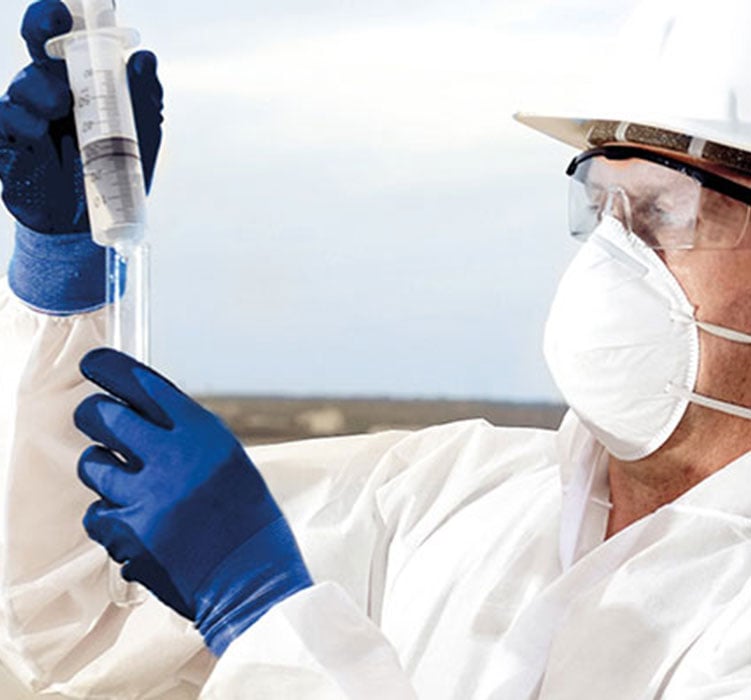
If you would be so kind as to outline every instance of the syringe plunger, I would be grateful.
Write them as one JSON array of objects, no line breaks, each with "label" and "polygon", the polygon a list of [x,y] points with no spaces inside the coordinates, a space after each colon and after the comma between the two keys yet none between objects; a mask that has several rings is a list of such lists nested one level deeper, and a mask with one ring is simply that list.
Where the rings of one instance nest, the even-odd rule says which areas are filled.
[{"label": "syringe plunger", "polygon": [[116,18],[115,11],[116,9],[115,0],[88,0],[85,2],[82,0],[65,0],[65,4],[68,8],[73,18],[73,24],[72,31],[77,31],[92,30],[116,26]]}]

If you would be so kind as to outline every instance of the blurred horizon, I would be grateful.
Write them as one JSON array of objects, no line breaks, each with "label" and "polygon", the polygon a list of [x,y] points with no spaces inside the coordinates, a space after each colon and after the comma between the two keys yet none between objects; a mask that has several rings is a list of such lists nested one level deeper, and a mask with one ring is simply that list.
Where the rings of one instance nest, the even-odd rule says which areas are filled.
[{"label": "blurred horizon", "polygon": [[266,444],[305,439],[381,432],[387,430],[416,430],[450,422],[483,419],[494,425],[508,427],[528,427],[557,429],[566,410],[563,405],[542,403],[518,403],[466,400],[346,399],[328,397],[284,399],[261,397],[219,397],[203,396],[197,398],[204,406],[221,417],[244,445]]}]

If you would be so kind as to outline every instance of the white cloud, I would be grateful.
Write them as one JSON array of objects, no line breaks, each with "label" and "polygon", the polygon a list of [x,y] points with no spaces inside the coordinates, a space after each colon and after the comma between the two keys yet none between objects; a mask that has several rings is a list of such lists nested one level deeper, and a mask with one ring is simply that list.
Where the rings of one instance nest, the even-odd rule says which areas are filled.
[{"label": "white cloud", "polygon": [[[161,71],[170,91],[177,96],[231,104],[240,113],[243,105],[264,107],[246,130],[258,141],[279,139],[288,144],[356,144],[424,150],[465,148],[518,136],[509,115],[527,104],[540,102],[540,95],[553,104],[586,80],[577,66],[589,57],[601,54],[604,38],[573,41],[570,34],[511,34],[483,24],[450,22],[405,26],[383,26],[327,33],[197,58],[186,58],[165,63]],[[239,117],[233,128],[242,130]]]}]

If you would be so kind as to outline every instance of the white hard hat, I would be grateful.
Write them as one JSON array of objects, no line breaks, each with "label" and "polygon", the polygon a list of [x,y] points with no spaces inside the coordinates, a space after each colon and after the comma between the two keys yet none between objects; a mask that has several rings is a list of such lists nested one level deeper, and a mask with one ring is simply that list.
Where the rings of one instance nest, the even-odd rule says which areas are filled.
[{"label": "white hard hat", "polygon": [[601,75],[596,93],[579,99],[577,105],[563,110],[552,107],[533,112],[520,112],[514,116],[520,122],[579,149],[584,149],[607,142],[627,142],[653,145],[693,155],[751,172],[751,0],[649,0],[638,8],[626,26],[612,56],[591,59]]}]

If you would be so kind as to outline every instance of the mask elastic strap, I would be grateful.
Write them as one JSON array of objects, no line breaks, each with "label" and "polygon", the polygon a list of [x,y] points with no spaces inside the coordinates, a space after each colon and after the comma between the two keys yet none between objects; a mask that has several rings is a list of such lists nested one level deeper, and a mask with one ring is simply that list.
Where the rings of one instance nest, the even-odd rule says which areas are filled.
[{"label": "mask elastic strap", "polygon": [[745,344],[751,344],[751,335],[706,322],[695,321],[697,327],[708,333],[727,340]]},{"label": "mask elastic strap", "polygon": [[680,310],[673,310],[673,318],[684,322],[693,324],[700,329],[711,335],[731,341],[743,344],[751,344],[751,334],[747,334],[743,332],[734,330],[708,322],[700,321]]},{"label": "mask elastic strap", "polygon": [[738,417],[751,420],[751,408],[741,406],[728,402],[708,397],[675,385],[671,381],[666,388],[667,393],[707,408]]}]

